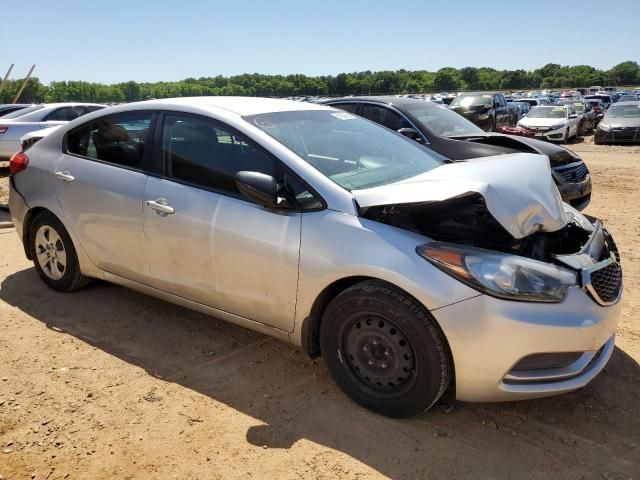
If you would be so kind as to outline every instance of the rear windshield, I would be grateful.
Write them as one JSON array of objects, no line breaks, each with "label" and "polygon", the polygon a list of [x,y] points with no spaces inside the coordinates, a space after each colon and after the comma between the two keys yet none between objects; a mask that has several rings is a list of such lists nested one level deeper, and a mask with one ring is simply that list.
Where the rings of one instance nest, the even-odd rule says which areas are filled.
[{"label": "rear windshield", "polygon": [[564,107],[539,106],[534,108],[527,114],[527,118],[566,118],[567,109]]},{"label": "rear windshield", "polygon": [[344,111],[328,110],[306,110],[268,113],[242,117],[248,122],[261,130],[294,152],[300,157],[330,179],[347,190],[367,188],[396,182],[419,175],[443,164],[432,152],[419,144],[379,125]]},{"label": "rear windshield", "polygon": [[29,107],[28,107],[11,113],[3,116],[2,118],[3,120],[8,119],[12,119],[20,117],[26,114],[34,112],[43,108],[44,108],[44,105],[37,105]]},{"label": "rear windshield", "polygon": [[453,106],[473,106],[492,105],[492,95],[485,94],[483,95],[467,95],[459,96],[454,98],[450,105]]},{"label": "rear windshield", "polygon": [[606,114],[606,118],[625,118],[640,117],[640,103],[631,103],[627,104],[617,104],[610,107]]}]

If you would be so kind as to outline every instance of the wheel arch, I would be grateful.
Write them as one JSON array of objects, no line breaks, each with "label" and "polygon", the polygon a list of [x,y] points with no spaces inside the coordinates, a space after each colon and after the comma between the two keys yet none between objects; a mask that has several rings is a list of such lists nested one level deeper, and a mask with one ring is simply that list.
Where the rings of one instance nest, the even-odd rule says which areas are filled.
[{"label": "wheel arch", "polygon": [[29,247],[31,239],[30,237],[31,225],[34,219],[40,214],[45,212],[49,213],[54,216],[58,217],[55,213],[48,209],[44,207],[38,206],[29,209],[26,214],[23,223],[23,227],[22,238],[24,251],[26,256],[29,260],[33,260]]},{"label": "wheel arch", "polygon": [[436,319],[425,305],[404,289],[388,281],[376,277],[360,275],[361,276],[354,276],[344,277],[333,282],[325,287],[316,298],[312,305],[309,314],[303,321],[301,327],[301,344],[304,351],[310,358],[319,358],[322,354],[319,340],[323,313],[329,304],[341,293],[355,284],[367,281],[374,281],[399,291],[421,306],[429,313],[433,320],[434,324],[440,331],[444,339],[448,354],[451,360],[453,374],[455,374],[455,368],[454,361],[449,343],[444,331]]}]

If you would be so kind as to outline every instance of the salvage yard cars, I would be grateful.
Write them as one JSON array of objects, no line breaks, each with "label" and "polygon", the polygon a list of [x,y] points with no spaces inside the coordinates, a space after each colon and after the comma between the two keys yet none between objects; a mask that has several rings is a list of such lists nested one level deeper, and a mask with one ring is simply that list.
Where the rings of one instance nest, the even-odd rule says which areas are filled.
[{"label": "salvage yard cars", "polygon": [[594,139],[595,144],[614,143],[640,143],[640,102],[623,102],[611,106],[607,111],[597,128]]},{"label": "salvage yard cars", "polygon": [[104,108],[105,105],[82,103],[59,103],[57,104],[46,104],[34,105],[11,113],[0,118],[0,161],[9,160],[12,155],[20,150],[20,138],[27,133],[58,125],[62,125],[85,114]]},{"label": "salvage yard cars", "polygon": [[522,119],[518,123],[518,127],[534,132],[536,138],[542,138],[549,141],[568,142],[576,138],[579,132],[579,120],[578,115],[575,109],[572,105],[564,105],[560,106],[540,106],[532,108],[530,112]]},{"label": "salvage yard cars", "polygon": [[520,153],[451,164],[418,143],[353,114],[321,105],[261,98],[203,97],[149,101],[110,108],[69,122],[11,159],[10,209],[16,228],[41,279],[53,289],[72,292],[94,277],[123,285],[294,343],[313,358],[322,355],[335,382],[358,404],[387,416],[406,417],[430,408],[451,385],[461,401],[500,401],[549,396],[583,387],[605,367],[613,349],[623,285],[617,247],[602,223],[562,203],[545,156]]}]

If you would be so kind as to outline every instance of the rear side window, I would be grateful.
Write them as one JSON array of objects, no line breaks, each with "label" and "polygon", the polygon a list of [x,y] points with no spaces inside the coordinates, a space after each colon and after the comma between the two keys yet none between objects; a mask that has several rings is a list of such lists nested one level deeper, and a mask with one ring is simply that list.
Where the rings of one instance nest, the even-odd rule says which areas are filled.
[{"label": "rear side window", "polygon": [[44,121],[70,121],[75,119],[87,113],[84,107],[80,106],[74,106],[72,107],[65,107],[59,108],[53,111],[44,118]]},{"label": "rear side window", "polygon": [[364,104],[362,110],[362,116],[374,122],[396,131],[402,128],[411,128],[411,125],[402,117],[397,113],[388,108],[374,105]]},{"label": "rear side window", "polygon": [[162,156],[168,177],[202,187],[241,197],[236,185],[235,176],[238,171],[253,171],[275,176],[275,159],[260,149],[245,137],[225,126],[206,118],[179,114],[167,114],[164,121],[162,136]]},{"label": "rear side window", "polygon": [[73,154],[122,166],[142,169],[145,149],[148,141],[149,129],[153,112],[130,112],[103,117],[77,128],[67,135],[67,152]]},{"label": "rear side window", "polygon": [[358,105],[357,103],[336,103],[329,106],[336,108],[355,114],[357,109]]}]

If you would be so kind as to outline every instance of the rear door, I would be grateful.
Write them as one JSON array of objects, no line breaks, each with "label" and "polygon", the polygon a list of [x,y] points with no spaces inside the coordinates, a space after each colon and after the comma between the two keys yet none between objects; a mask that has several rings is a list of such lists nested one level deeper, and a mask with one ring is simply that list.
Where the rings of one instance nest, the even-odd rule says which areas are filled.
[{"label": "rear door", "polygon": [[146,263],[144,257],[144,241],[142,225],[142,198],[149,171],[153,171],[151,151],[148,145],[155,114],[150,111],[135,111],[102,117],[76,128],[67,134],[63,153],[54,165],[56,192],[68,224],[91,260],[101,269],[137,281],[145,281]]},{"label": "rear door", "polygon": [[168,112],[162,115],[162,127],[157,131],[155,155],[164,163],[164,178],[149,177],[144,194],[144,226],[146,254],[149,260],[150,286],[220,310],[288,331],[292,331],[297,290],[301,219],[300,211],[269,210],[247,200],[238,192],[234,175],[239,171],[255,171],[275,176],[278,160],[227,125],[206,117],[188,114]]}]

